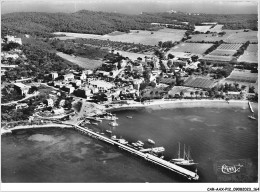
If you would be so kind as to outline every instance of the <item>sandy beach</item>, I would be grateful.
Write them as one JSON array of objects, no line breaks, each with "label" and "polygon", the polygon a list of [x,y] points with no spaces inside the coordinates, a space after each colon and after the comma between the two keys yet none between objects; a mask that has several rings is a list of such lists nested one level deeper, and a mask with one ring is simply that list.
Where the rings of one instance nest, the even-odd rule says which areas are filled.
[{"label": "sandy beach", "polygon": [[[143,104],[139,103],[127,105],[113,106],[114,107],[107,109],[110,111],[117,111],[130,109],[147,108],[155,110],[167,109],[176,108],[190,108],[199,107],[218,108],[224,108],[235,107],[242,108],[244,109],[249,108],[248,103],[248,101],[244,100],[231,100],[227,102],[228,101],[222,100],[208,100],[204,99],[198,100],[192,100],[184,99],[182,100],[158,100],[148,101]],[[258,107],[258,103],[252,103],[251,101],[252,108],[257,111]]]}]

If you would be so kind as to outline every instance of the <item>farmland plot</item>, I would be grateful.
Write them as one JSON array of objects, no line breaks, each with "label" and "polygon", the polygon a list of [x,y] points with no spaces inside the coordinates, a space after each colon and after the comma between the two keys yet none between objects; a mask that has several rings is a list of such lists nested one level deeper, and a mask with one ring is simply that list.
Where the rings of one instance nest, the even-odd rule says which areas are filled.
[{"label": "farmland plot", "polygon": [[248,70],[233,70],[229,76],[228,76],[226,80],[233,81],[243,82],[252,83],[256,83],[258,78],[258,73],[252,73]]},{"label": "farmland plot", "polygon": [[175,46],[176,47],[171,48],[169,52],[173,53],[176,52],[186,52],[198,54],[202,54],[208,49],[212,46],[214,45],[212,44],[208,44],[204,43],[206,44],[200,43],[184,43],[180,44]]},{"label": "farmland plot", "polygon": [[249,44],[249,45],[246,50],[246,51],[251,52],[258,52],[258,44]]},{"label": "farmland plot", "polygon": [[246,50],[245,49],[244,54],[239,57],[238,62],[256,63],[258,63],[258,44],[250,44]]},{"label": "farmland plot", "polygon": [[195,26],[194,32],[195,31],[196,31],[200,32],[205,33],[210,30],[210,27],[211,29],[212,25],[205,25],[203,26]]},{"label": "farmland plot", "polygon": [[217,46],[217,50],[234,50],[235,51],[239,49],[242,45],[243,44],[221,44],[218,48]]},{"label": "farmland plot", "polygon": [[202,78],[198,78],[190,77],[184,82],[184,86],[198,88],[210,88],[214,86],[215,82],[213,80]]},{"label": "farmland plot", "polygon": [[163,30],[153,31],[155,32],[140,30],[132,30],[128,33],[114,32],[109,34],[103,35],[87,34],[73,33],[59,32],[53,33],[59,35],[63,34],[67,36],[65,37],[57,37],[62,40],[74,38],[88,38],[93,39],[108,40],[122,42],[133,43],[138,44],[140,43],[146,45],[158,45],[159,40],[160,41],[180,41],[184,36],[186,30],[168,29],[161,29]]},{"label": "farmland plot", "polygon": [[208,60],[227,61],[231,61],[233,57],[233,56],[236,52],[242,45],[243,44],[221,44],[218,48],[207,55],[203,57],[203,59]]},{"label": "farmland plot", "polygon": [[248,41],[256,43],[258,42],[257,35],[257,31],[253,31],[245,32],[242,30],[222,30],[227,33],[226,34],[222,36],[221,35],[205,34],[201,34],[193,35],[191,39],[187,40],[187,42],[214,42],[222,40],[225,42],[230,43],[244,43]]},{"label": "farmland plot", "polygon": [[94,69],[102,65],[102,60],[94,60],[86,58],[80,57],[74,57],[70,55],[62,53],[63,52],[57,52],[56,54],[64,59],[65,59],[71,62],[80,66],[81,67],[88,69]]},{"label": "farmland plot", "polygon": [[221,32],[224,25],[216,25],[216,26],[210,29],[209,31],[212,32],[217,32],[217,33]]}]

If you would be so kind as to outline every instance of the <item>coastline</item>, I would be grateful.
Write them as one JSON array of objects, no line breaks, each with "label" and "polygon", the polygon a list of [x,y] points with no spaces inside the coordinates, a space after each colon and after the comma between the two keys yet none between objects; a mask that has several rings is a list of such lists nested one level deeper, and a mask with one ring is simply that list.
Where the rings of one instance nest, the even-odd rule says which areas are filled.
[{"label": "coastline", "polygon": [[[134,110],[139,109],[146,108],[154,110],[168,109],[177,108],[190,108],[197,107],[218,108],[226,108],[235,107],[242,108],[244,109],[249,108],[247,100],[231,100],[227,102],[228,101],[222,100],[210,100],[202,99],[198,100],[192,99],[193,100],[184,99],[182,100],[155,100],[148,102],[143,103],[145,104],[138,103],[126,105],[122,105],[114,106],[105,110],[109,111],[113,111],[130,110]],[[257,103],[253,103],[251,102],[252,107],[257,110],[258,110],[258,105]]]},{"label": "coastline", "polygon": [[36,125],[26,125],[16,126],[12,128],[8,129],[2,129],[1,127],[1,135],[3,135],[7,133],[12,133],[13,130],[29,129],[42,128],[57,128],[55,127],[64,128],[73,128],[73,125],[61,124],[56,124],[52,123],[54,124],[50,124]]}]

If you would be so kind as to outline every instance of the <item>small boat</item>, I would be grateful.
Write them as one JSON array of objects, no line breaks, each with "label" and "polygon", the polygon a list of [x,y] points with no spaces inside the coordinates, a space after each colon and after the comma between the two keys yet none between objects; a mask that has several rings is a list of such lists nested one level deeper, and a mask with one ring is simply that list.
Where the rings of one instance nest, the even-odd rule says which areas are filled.
[{"label": "small boat", "polygon": [[129,142],[124,139],[119,139],[118,142],[122,144],[127,144]]},{"label": "small boat", "polygon": [[254,112],[251,116],[247,116],[251,119],[254,120],[258,119],[254,116]]},{"label": "small boat", "polygon": [[257,119],[253,116],[248,116],[250,119],[255,120]]},{"label": "small boat", "polygon": [[117,126],[118,126],[118,124],[115,119],[114,121],[109,123],[109,125],[114,126],[112,127]]},{"label": "small boat", "polygon": [[127,118],[132,119],[134,117],[130,116],[126,116]]},{"label": "small boat", "polygon": [[138,147],[142,147],[143,145],[137,142],[135,143]]},{"label": "small boat", "polygon": [[93,122],[90,124],[97,125],[98,125],[98,123]]},{"label": "small boat", "polygon": [[[116,140],[116,138],[117,140],[116,135],[114,135],[110,138],[113,140]],[[112,133],[112,132],[111,131],[111,133]]]},{"label": "small boat", "polygon": [[137,147],[137,144],[136,143],[132,143],[133,146]]},{"label": "small boat", "polygon": [[151,139],[146,140],[151,144],[155,144],[155,142]]},{"label": "small boat", "polygon": [[106,130],[107,133],[112,133],[112,131],[110,130]]},{"label": "small boat", "polygon": [[144,143],[142,141],[138,140],[137,143],[141,144],[143,147]]}]

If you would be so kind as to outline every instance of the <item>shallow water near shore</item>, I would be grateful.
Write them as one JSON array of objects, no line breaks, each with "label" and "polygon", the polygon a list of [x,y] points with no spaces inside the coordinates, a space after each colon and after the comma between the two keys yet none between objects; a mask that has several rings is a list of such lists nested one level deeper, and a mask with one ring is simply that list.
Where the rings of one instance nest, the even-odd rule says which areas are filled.
[{"label": "shallow water near shore", "polygon": [[[190,182],[186,178],[152,164],[119,149],[113,146],[91,138],[72,129],[51,128],[49,129],[42,129],[22,130],[2,136],[2,182],[102,182],[106,183],[113,182],[157,182],[161,183],[178,182]],[[124,138],[131,143],[140,140],[144,142],[146,147],[152,147],[147,142],[147,138],[152,139],[156,142],[155,146],[163,146],[166,150],[163,155],[168,159],[176,157],[178,149],[178,141],[191,147],[191,155],[195,162],[199,163],[197,167],[200,178],[199,182],[216,182],[216,176],[213,169],[213,165],[217,160],[240,159],[248,159],[252,162],[254,170],[258,170],[258,129],[257,122],[247,118],[251,114],[249,109],[237,108],[183,108],[179,109],[155,110],[148,109],[144,110],[126,111],[116,112],[118,119],[119,126],[111,129],[108,121],[103,120],[98,126],[92,125],[88,126],[96,131],[103,132],[109,129],[113,130],[113,135]],[[257,172],[252,170],[251,177],[251,182],[257,180]],[[132,119],[125,116],[132,116]]]}]

